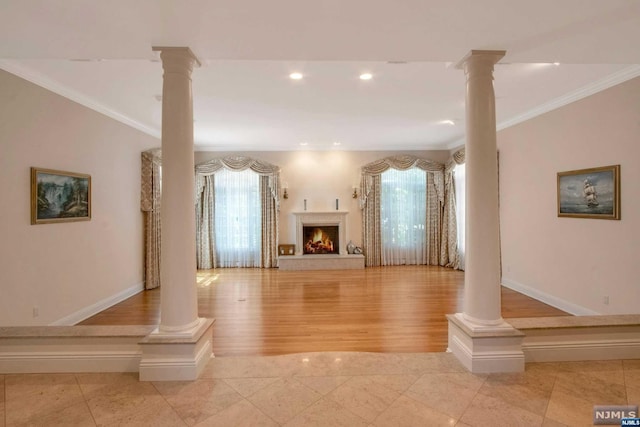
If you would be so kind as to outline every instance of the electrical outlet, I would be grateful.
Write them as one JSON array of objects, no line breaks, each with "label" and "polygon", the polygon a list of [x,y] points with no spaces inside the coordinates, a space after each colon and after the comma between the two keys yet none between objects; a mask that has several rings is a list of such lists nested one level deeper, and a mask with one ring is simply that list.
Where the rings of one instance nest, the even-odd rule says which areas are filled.
[{"label": "electrical outlet", "polygon": [[34,306],[32,311],[33,317],[34,318],[40,317],[39,316],[39,307],[35,306]]},{"label": "electrical outlet", "polygon": [[603,304],[608,305],[609,303],[609,296],[603,296]]}]

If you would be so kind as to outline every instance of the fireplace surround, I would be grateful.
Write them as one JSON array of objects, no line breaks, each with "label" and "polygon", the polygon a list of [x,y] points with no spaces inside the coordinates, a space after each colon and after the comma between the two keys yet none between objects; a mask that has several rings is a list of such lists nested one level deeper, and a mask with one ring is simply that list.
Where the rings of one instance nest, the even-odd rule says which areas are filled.
[{"label": "fireplace surround", "polygon": [[[346,218],[348,212],[344,211],[316,212],[304,212],[293,212],[296,219],[296,248],[294,256],[279,256],[279,267],[283,270],[317,270],[340,269],[364,269],[364,255],[348,254],[346,248],[347,239]],[[329,235],[327,240],[333,240],[333,251],[322,250],[314,252],[305,250],[305,246],[312,240],[316,239],[315,234],[316,228]]]}]

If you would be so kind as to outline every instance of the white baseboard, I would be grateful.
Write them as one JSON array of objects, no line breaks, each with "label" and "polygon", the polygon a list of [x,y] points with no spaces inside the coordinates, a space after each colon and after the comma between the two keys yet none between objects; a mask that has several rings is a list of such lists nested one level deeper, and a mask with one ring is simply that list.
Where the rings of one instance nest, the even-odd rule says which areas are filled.
[{"label": "white baseboard", "polygon": [[50,324],[49,326],[72,326],[128,298],[144,290],[144,284],[140,282],[118,293],[75,312]]},{"label": "white baseboard", "polygon": [[509,279],[502,278],[502,285],[508,288],[540,301],[544,303],[569,313],[577,316],[598,315],[602,314],[597,312],[570,302],[528,286]]},{"label": "white baseboard", "polygon": [[132,348],[128,350],[112,351],[90,351],[56,352],[31,351],[0,353],[0,373],[65,373],[88,372],[137,372],[141,357],[141,350]]},{"label": "white baseboard", "polygon": [[640,339],[612,340],[606,340],[554,342],[539,342],[527,343],[526,338],[523,347],[526,362],[544,362],[567,361],[594,360],[610,360],[637,359],[640,354]]}]

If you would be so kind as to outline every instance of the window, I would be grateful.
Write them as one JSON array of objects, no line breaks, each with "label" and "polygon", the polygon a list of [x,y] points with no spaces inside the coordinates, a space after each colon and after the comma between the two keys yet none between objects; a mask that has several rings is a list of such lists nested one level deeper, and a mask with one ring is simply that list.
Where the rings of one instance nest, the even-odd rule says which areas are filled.
[{"label": "window", "polygon": [[456,202],[457,239],[458,251],[460,259],[460,269],[464,270],[465,260],[465,164],[455,165],[454,174],[454,182]]},{"label": "window", "polygon": [[405,171],[390,169],[381,174],[381,201],[380,212],[382,252],[382,265],[422,264],[426,263],[426,249],[427,245],[426,232],[426,172],[416,167]]},{"label": "window", "polygon": [[239,172],[230,171],[225,168],[215,174],[214,186],[215,190],[215,241],[217,262],[220,267],[259,267],[261,254],[261,214],[259,180],[259,175],[249,169]]}]

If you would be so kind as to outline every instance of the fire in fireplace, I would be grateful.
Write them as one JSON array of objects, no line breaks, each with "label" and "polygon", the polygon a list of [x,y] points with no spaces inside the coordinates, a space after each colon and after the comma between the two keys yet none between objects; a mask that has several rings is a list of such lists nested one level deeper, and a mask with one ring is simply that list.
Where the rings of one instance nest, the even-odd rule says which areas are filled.
[{"label": "fire in fireplace", "polygon": [[303,250],[303,254],[339,254],[339,230],[338,226],[305,226],[303,228],[304,243]]}]

